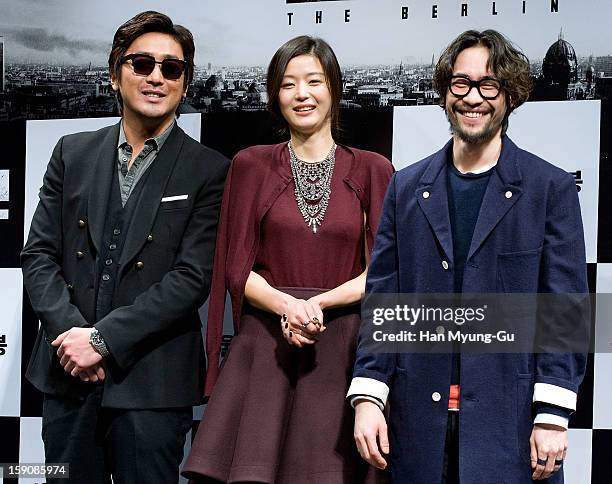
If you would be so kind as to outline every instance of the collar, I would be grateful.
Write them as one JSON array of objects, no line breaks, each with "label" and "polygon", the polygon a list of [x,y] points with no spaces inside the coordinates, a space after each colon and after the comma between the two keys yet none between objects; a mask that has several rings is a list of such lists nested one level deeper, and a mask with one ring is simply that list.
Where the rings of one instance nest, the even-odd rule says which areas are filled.
[{"label": "collar", "polygon": [[[172,130],[176,124],[176,118],[161,134],[156,137],[150,138],[145,141],[144,145],[152,145],[158,151],[160,150],[165,142],[168,138]],[[123,124],[123,120],[121,120],[120,125],[118,142],[117,147],[119,148],[127,146],[131,146],[127,140],[125,133]]]},{"label": "collar", "polygon": [[[503,184],[512,185],[517,185],[521,183],[522,178],[522,174],[519,167],[518,158],[520,150],[506,134],[502,138],[502,147],[495,171],[501,179]],[[424,172],[420,180],[420,185],[429,185],[433,184],[437,177],[448,162],[449,156],[452,160],[453,139],[451,138],[442,149],[432,155],[431,160]]]}]

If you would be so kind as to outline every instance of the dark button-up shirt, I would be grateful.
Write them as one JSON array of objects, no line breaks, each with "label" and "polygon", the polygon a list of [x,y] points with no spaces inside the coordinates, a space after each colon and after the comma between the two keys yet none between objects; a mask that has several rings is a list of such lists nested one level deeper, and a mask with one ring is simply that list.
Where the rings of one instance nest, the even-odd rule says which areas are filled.
[{"label": "dark button-up shirt", "polygon": [[117,166],[122,205],[125,206],[130,195],[140,179],[156,158],[158,153],[169,136],[177,121],[174,121],[167,129],[158,136],[146,140],[143,148],[137,156],[131,166],[128,165],[133,153],[133,148],[128,142],[126,138],[122,122],[120,126],[118,145],[118,161]]}]

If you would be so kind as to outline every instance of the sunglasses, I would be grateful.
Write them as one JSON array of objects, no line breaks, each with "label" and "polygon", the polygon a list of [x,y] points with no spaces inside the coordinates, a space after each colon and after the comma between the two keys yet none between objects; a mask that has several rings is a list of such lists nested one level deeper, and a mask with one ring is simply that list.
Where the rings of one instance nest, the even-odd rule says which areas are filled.
[{"label": "sunglasses", "polygon": [[186,61],[179,59],[168,58],[158,62],[153,56],[146,54],[138,54],[128,54],[121,59],[122,64],[130,61],[133,70],[136,75],[147,76],[151,74],[155,68],[155,64],[160,64],[163,77],[170,80],[175,80],[179,79],[185,70],[187,65]]}]

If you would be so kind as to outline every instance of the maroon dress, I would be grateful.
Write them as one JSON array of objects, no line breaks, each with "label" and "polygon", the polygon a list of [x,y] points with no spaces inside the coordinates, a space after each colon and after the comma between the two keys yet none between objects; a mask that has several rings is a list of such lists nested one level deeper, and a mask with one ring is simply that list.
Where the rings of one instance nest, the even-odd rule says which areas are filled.
[{"label": "maroon dress", "polygon": [[[319,342],[300,349],[289,345],[283,337],[279,316],[252,307],[244,300],[240,331],[234,338],[202,420],[183,474],[193,479],[212,478],[223,482],[310,483],[323,484],[376,482],[377,474],[358,455],[353,438],[354,413],[345,399],[352,372],[359,324],[359,305],[324,311],[327,330],[319,336]],[[270,285],[304,299],[357,277],[364,269],[364,210],[354,191],[344,180],[349,175],[351,156],[345,148],[337,147],[330,201],[322,224],[315,233],[307,226],[297,206],[294,193],[294,181],[290,182],[267,212],[260,224],[260,241],[252,269],[265,278]]]}]

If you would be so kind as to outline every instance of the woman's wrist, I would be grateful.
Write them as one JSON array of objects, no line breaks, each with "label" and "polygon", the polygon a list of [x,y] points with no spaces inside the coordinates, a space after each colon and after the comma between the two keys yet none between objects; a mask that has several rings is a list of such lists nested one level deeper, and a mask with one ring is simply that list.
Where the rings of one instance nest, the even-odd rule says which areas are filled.
[{"label": "woman's wrist", "polygon": [[325,296],[326,293],[321,293],[321,294],[314,296],[309,300],[310,302],[319,306],[321,310],[325,310],[328,306]]},{"label": "woman's wrist", "polygon": [[295,298],[288,294],[281,291],[276,290],[277,294],[274,298],[273,306],[272,308],[274,313],[278,315],[278,316],[282,316],[282,314],[286,314],[291,303]]}]

